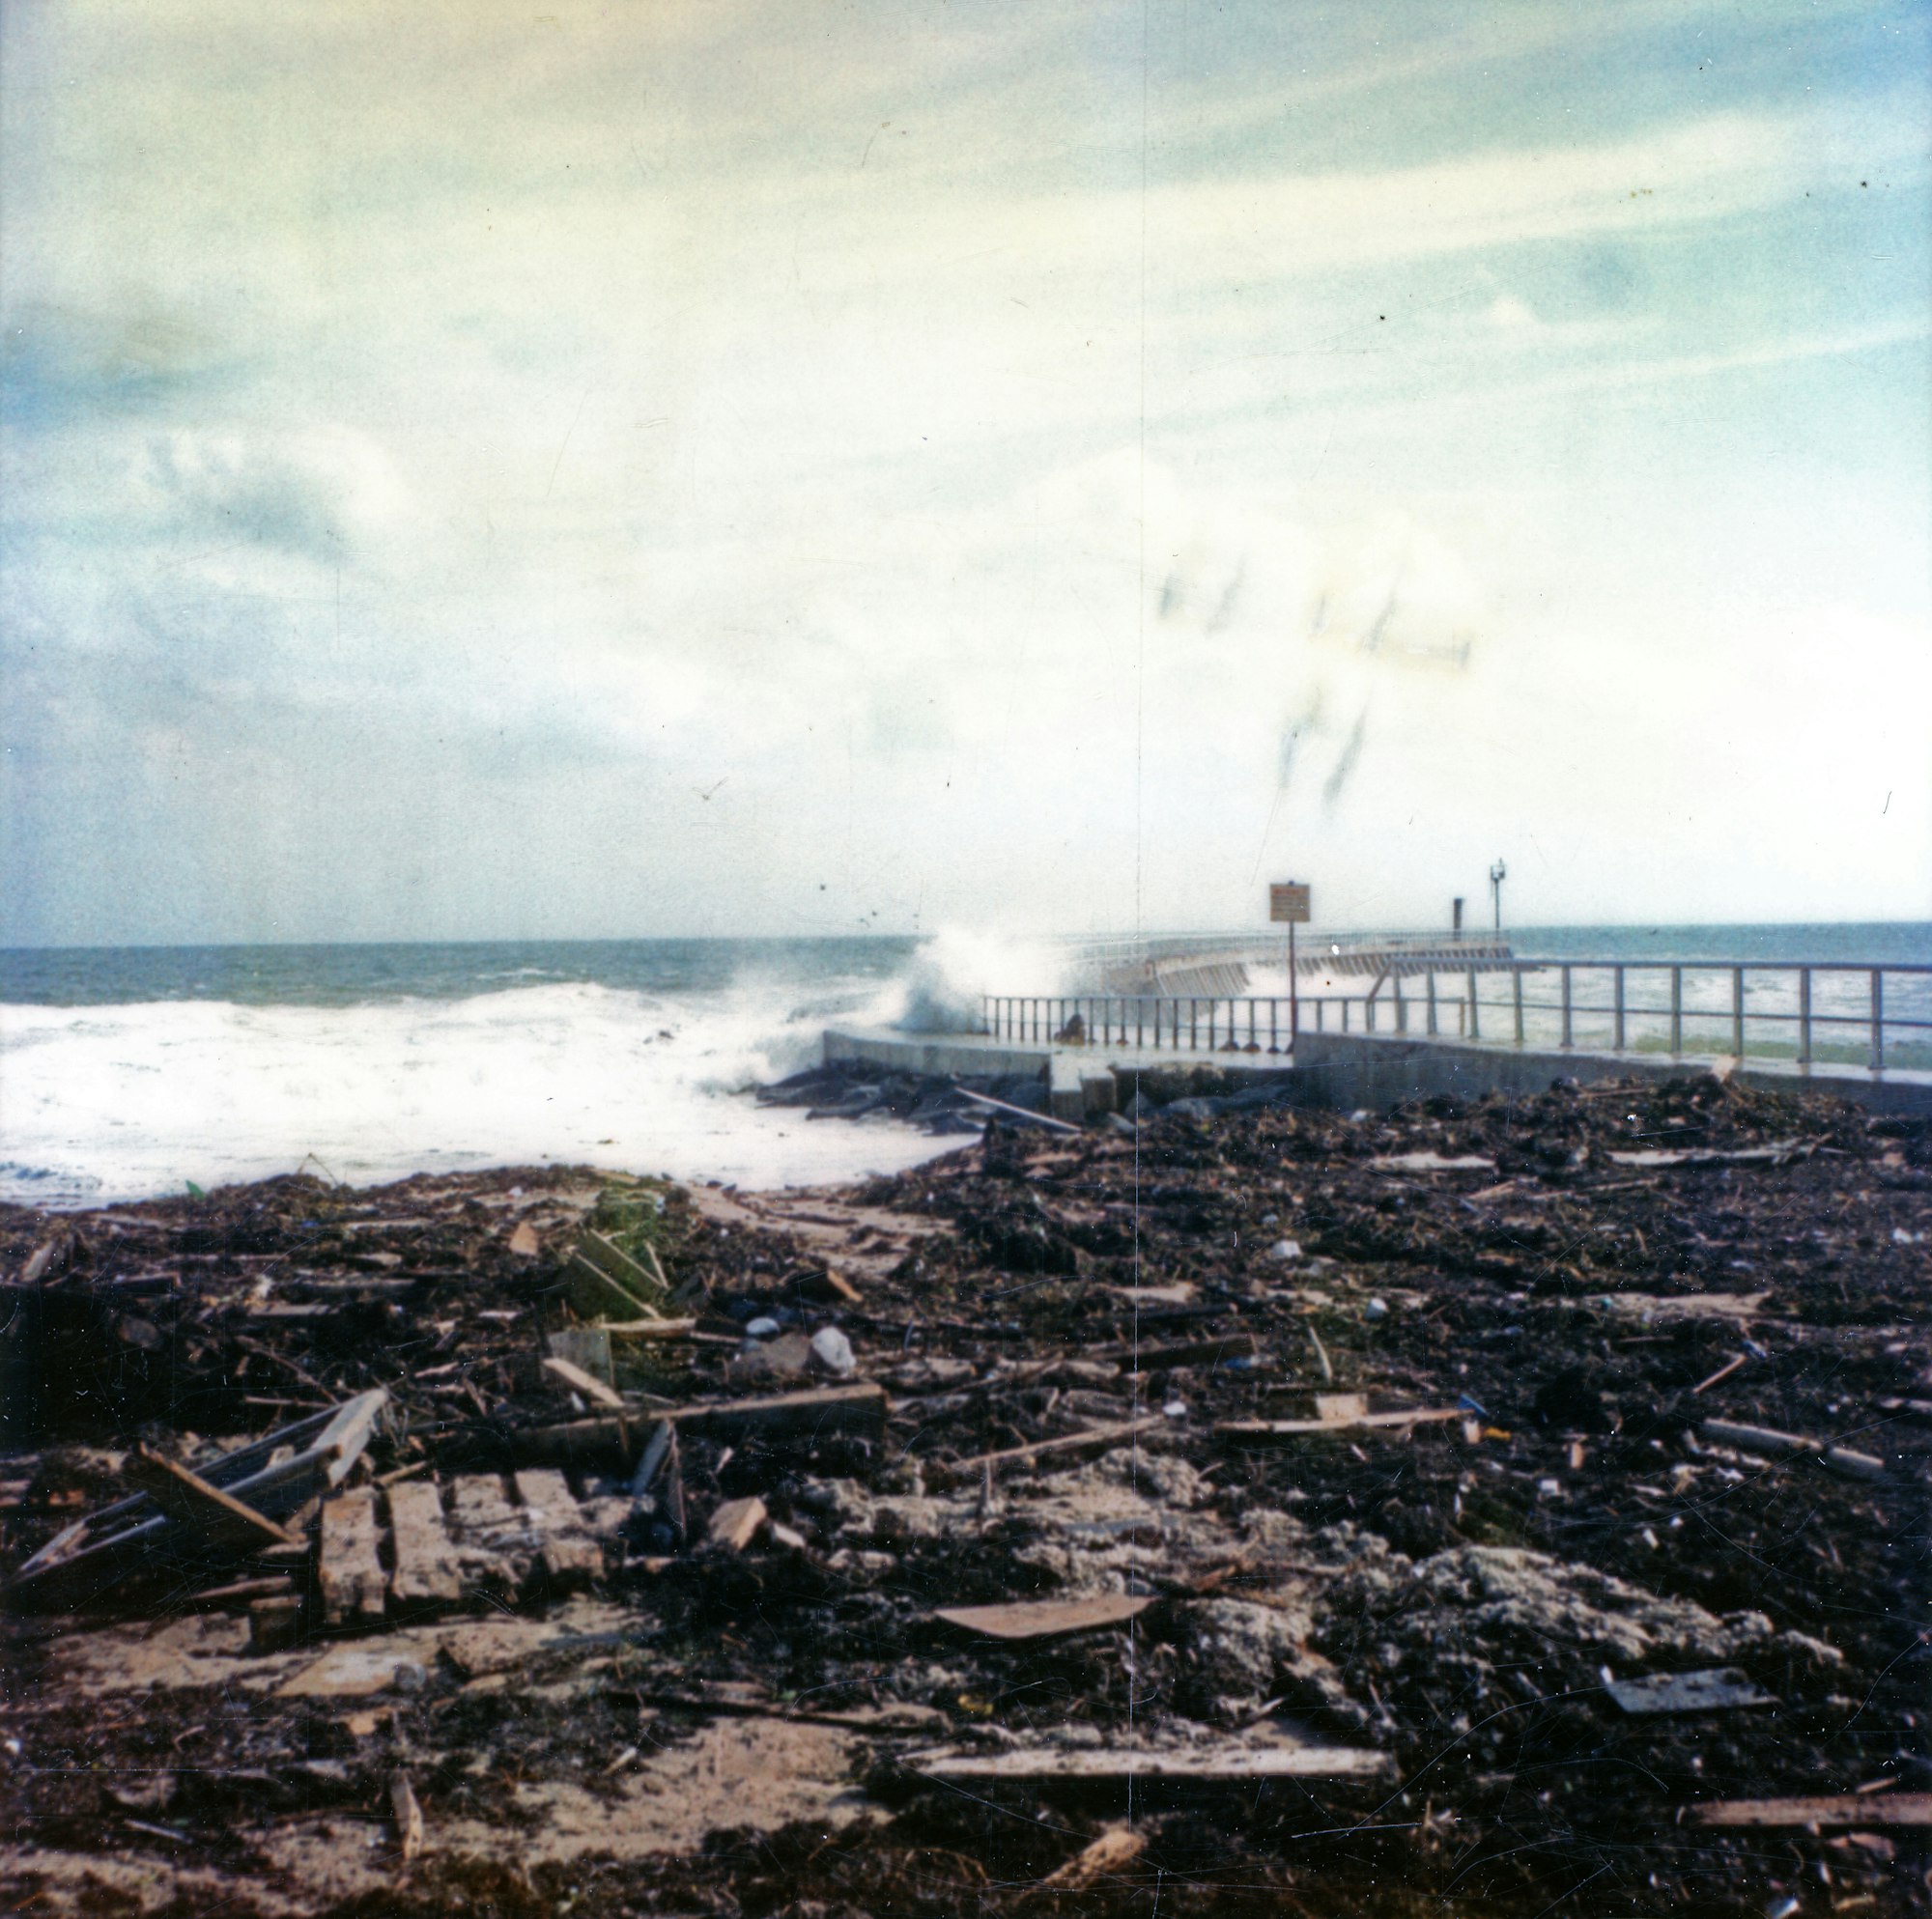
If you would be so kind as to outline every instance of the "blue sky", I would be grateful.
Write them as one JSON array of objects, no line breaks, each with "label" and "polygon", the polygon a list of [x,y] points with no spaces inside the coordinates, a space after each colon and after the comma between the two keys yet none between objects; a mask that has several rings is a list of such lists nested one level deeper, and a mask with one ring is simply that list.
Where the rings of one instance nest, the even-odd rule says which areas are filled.
[{"label": "blue sky", "polygon": [[1522,919],[1932,917],[1932,72],[1923,5],[889,6],[134,8],[75,3],[8,9],[1,74],[1,941],[486,937],[1227,924],[1258,917],[1267,877],[1310,877],[1331,923],[1433,923],[1503,855]]}]

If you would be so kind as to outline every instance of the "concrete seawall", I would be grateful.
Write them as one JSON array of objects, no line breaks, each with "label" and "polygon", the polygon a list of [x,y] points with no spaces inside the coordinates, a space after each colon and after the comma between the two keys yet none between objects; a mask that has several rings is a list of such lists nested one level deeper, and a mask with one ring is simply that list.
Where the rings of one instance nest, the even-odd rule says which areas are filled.
[{"label": "concrete seawall", "polygon": [[[1383,1109],[1402,1102],[1444,1094],[1473,1100],[1491,1092],[1528,1095],[1547,1090],[1557,1078],[1586,1083],[1624,1078],[1662,1080],[1710,1070],[1719,1062],[1712,1058],[1544,1048],[1520,1050],[1444,1039],[1375,1034],[1301,1033],[1293,1059],[1261,1054],[1020,1042],[971,1034],[921,1035],[881,1030],[835,1030],[824,1034],[826,1063],[853,1060],[933,1077],[1038,1077],[1048,1112],[1072,1120],[1126,1103],[1134,1076],[1204,1066],[1247,1077],[1286,1079],[1290,1102],[1348,1111]],[[1807,1073],[1785,1062],[1746,1059],[1731,1072],[1739,1084],[1771,1090],[1825,1092],[1858,1101],[1876,1113],[1932,1117],[1932,1074],[1896,1072],[1879,1077],[1855,1068],[1814,1065]]]}]

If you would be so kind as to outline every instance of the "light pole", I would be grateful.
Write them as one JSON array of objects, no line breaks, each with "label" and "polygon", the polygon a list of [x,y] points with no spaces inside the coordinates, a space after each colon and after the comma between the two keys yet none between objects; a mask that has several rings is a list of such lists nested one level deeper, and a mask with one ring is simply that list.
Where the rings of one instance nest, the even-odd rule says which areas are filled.
[{"label": "light pole", "polygon": [[1492,891],[1494,929],[1500,932],[1500,890],[1502,883],[1507,876],[1506,866],[1502,859],[1498,858],[1492,867],[1489,876]]}]

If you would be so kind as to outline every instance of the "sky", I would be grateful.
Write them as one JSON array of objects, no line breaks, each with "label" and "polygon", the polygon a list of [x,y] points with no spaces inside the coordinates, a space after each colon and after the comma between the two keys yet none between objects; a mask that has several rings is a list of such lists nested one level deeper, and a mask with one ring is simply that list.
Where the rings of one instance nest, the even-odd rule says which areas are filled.
[{"label": "sky", "polygon": [[17,1],[0,27],[0,945],[1231,927],[1264,921],[1268,880],[1309,880],[1321,924],[1436,926],[1506,859],[1506,910],[1522,923],[1932,917],[1932,9],[1871,0],[1258,3],[568,5]]}]

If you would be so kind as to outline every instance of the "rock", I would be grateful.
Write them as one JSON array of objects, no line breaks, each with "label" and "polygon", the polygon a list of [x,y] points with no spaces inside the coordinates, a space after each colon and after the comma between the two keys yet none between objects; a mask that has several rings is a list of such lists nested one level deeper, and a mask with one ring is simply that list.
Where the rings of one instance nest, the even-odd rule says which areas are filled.
[{"label": "rock", "polygon": [[849,1340],[841,1330],[833,1325],[822,1328],[812,1336],[810,1347],[812,1361],[816,1369],[834,1377],[849,1377],[856,1369],[856,1358]]},{"label": "rock", "polygon": [[781,1330],[779,1320],[768,1315],[761,1315],[751,1320],[744,1327],[745,1334],[749,1339],[758,1340],[776,1337]]}]

